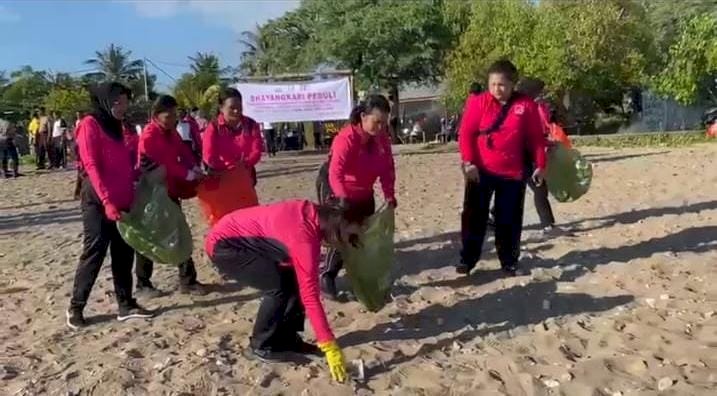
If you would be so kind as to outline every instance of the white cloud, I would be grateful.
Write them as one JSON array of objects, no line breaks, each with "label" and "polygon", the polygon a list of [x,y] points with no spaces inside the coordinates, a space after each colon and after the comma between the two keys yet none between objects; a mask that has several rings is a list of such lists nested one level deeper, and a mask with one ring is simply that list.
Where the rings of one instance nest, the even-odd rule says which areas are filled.
[{"label": "white cloud", "polygon": [[178,12],[181,5],[179,1],[175,0],[168,0],[164,1],[135,1],[131,2],[139,16],[150,18],[166,18],[174,16]]},{"label": "white cloud", "polygon": [[251,28],[255,25],[280,16],[287,12],[299,6],[299,0],[145,0],[131,2],[138,15],[148,18],[170,18],[180,13],[187,13],[201,16],[205,22],[228,27],[235,31],[240,32]]},{"label": "white cloud", "polygon": [[5,6],[0,4],[0,23],[11,23],[18,22],[22,19],[21,18],[19,14],[11,10]]}]

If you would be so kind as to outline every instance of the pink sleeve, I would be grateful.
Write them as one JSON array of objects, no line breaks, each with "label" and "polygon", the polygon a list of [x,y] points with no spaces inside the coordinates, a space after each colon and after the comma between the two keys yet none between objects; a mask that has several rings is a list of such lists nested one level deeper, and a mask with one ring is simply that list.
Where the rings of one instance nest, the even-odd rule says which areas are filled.
[{"label": "pink sleeve", "polygon": [[528,111],[526,121],[527,123],[526,128],[529,147],[533,155],[533,161],[537,169],[545,169],[546,165],[546,140],[543,127],[543,123],[539,113],[538,106],[534,103],[532,103],[527,106]]},{"label": "pink sleeve", "polygon": [[219,170],[224,169],[224,165],[220,159],[220,154],[218,148],[218,132],[215,127],[216,123],[212,122],[208,124],[208,125],[203,134],[202,141],[202,156],[203,162],[207,164],[210,168]]},{"label": "pink sleeve", "polygon": [[335,338],[331,329],[324,309],[320,297],[318,264],[320,248],[319,244],[305,241],[294,244],[290,249],[299,287],[299,293],[307,316],[316,336],[318,342],[325,342],[334,340]]},{"label": "pink sleeve", "polygon": [[472,95],[467,98],[459,129],[459,149],[461,156],[463,162],[468,162],[476,164],[478,160],[478,154],[476,150],[476,135],[479,131],[479,125],[482,113],[480,106],[480,98]]},{"label": "pink sleeve", "polygon": [[329,167],[329,184],[335,196],[339,198],[346,198],[348,195],[345,186],[345,177],[348,157],[351,150],[352,143],[350,138],[347,135],[339,133],[332,144],[331,151],[331,157]]},{"label": "pink sleeve", "polygon": [[385,200],[395,200],[395,166],[390,139],[389,135],[385,135],[386,137],[382,139],[385,155],[387,155],[385,168],[382,171],[380,177],[380,181]]},{"label": "pink sleeve", "polygon": [[78,126],[78,138],[77,142],[82,165],[89,178],[90,182],[104,206],[108,203],[112,203],[110,195],[105,182],[101,173],[101,163],[103,157],[101,147],[98,147],[102,132],[99,127],[93,119],[87,118]]},{"label": "pink sleeve", "polygon": [[249,153],[245,161],[249,167],[254,167],[260,161],[263,148],[263,143],[259,126],[259,123],[253,122],[251,134],[251,145]]}]

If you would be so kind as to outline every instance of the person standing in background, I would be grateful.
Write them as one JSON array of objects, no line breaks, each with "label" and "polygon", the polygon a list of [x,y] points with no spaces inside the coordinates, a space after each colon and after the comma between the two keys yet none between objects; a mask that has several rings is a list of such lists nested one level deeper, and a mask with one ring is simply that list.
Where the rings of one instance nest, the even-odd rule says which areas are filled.
[{"label": "person standing in background", "polygon": [[526,95],[514,92],[515,83],[518,78],[518,71],[512,63],[504,60],[496,62],[488,69],[489,91],[476,95],[472,94],[467,98],[459,135],[459,145],[465,179],[465,191],[462,218],[462,241],[461,262],[455,266],[458,273],[468,275],[480,259],[488,222],[491,198],[495,195],[495,244],[502,270],[511,276],[518,273],[524,204],[526,163],[530,160],[535,164],[531,177],[536,185],[542,185],[546,166],[545,139],[536,103]]},{"label": "person standing in background", "polygon": [[39,114],[37,110],[35,110],[32,115],[31,119],[28,124],[27,130],[28,130],[29,145],[32,151],[36,158],[36,163],[38,162],[37,159],[36,140],[39,129]]},{"label": "person standing in background", "polygon": [[191,115],[196,121],[200,132],[204,132],[208,124],[208,123],[207,119],[203,117],[199,108],[194,106],[191,110]]},{"label": "person standing in background", "polygon": [[124,142],[123,129],[123,119],[128,107],[131,91],[118,82],[107,82],[91,88],[90,96],[94,112],[83,118],[78,128],[78,143],[83,172],[81,194],[82,198],[83,248],[75,275],[70,305],[66,313],[66,325],[74,330],[87,326],[83,312],[108,250],[110,251],[112,275],[119,312],[116,318],[120,321],[136,318],[150,318],[155,314],[138,305],[132,294],[132,264],[135,251],[121,238],[116,224],[130,208],[134,199],[135,164]]},{"label": "person standing in background", "polygon": [[277,149],[276,134],[276,130],[273,124],[269,122],[263,122],[262,127],[266,146],[266,150],[270,157],[276,156]]},{"label": "person standing in background", "polygon": [[[179,124],[185,123],[189,125],[189,139],[183,139],[190,148],[197,160],[200,161],[202,152],[202,139],[200,126],[193,116],[184,109],[179,109]],[[178,125],[176,130],[180,131],[180,126]]]},{"label": "person standing in background", "polygon": [[[16,128],[14,124],[4,119],[0,119],[0,155],[2,158],[2,170],[5,178],[15,177],[16,178],[20,176],[19,169],[19,160],[18,151],[15,142],[16,132]],[[12,161],[12,167],[13,171],[11,175],[8,166],[10,161]]]},{"label": "person standing in background", "polygon": [[52,131],[50,149],[52,154],[50,156],[51,168],[60,169],[65,166],[66,157],[65,153],[66,141],[67,123],[57,112],[53,112],[53,119],[54,119]]},{"label": "person standing in background", "polygon": [[38,114],[38,126],[35,138],[36,160],[37,169],[40,170],[46,169],[46,161],[50,137],[50,133],[52,129],[50,118],[46,115],[44,107],[40,107]]},{"label": "person standing in background", "polygon": [[226,88],[219,94],[219,101],[220,111],[216,119],[209,124],[204,133],[202,145],[203,153],[202,158],[205,165],[213,172],[222,172],[240,166],[246,167],[251,172],[255,186],[257,180],[255,167],[260,160],[264,143],[262,139],[259,124],[252,119],[243,115],[242,97],[240,92],[233,88]]}]

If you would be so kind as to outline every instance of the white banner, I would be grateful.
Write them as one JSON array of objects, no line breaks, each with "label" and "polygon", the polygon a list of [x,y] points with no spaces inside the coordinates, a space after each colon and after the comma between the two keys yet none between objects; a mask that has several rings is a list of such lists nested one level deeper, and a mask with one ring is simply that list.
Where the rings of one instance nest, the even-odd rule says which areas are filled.
[{"label": "white banner", "polygon": [[243,99],[243,113],[259,122],[293,122],[343,120],[348,119],[352,108],[352,95],[349,77],[345,77],[340,79],[284,83],[239,83],[233,86],[241,92]]}]

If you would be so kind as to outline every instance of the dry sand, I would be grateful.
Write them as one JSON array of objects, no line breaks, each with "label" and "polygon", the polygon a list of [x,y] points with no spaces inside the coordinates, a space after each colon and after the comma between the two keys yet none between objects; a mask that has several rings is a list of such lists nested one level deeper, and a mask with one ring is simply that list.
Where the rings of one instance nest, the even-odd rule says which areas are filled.
[{"label": "dry sand", "polygon": [[[342,385],[331,383],[322,358],[303,365],[280,364],[268,366],[243,357],[258,302],[254,292],[222,283],[198,247],[195,252],[200,280],[215,284],[213,293],[203,297],[171,295],[142,303],[162,313],[152,321],[117,322],[109,265],[104,266],[85,312],[93,325],[77,333],[65,328],[64,315],[80,247],[81,227],[78,203],[72,200],[74,172],[61,172],[0,181],[0,395],[320,395],[485,395],[713,395],[717,393],[717,256],[715,239],[717,235],[717,144],[672,150],[584,150],[596,164],[592,191],[577,203],[553,205],[565,233],[545,238],[532,226],[524,233],[524,263],[532,275],[502,279],[490,239],[480,269],[467,279],[453,272],[459,246],[457,238],[462,191],[456,153],[403,153],[398,156],[397,280],[393,302],[378,313],[368,313],[357,303],[327,303],[329,318],[349,361],[363,359],[366,379]],[[260,168],[259,197],[263,203],[293,197],[314,197],[314,175],[322,156],[284,156],[264,161]],[[176,269],[157,264],[154,283],[167,291],[176,288]],[[188,206],[197,248],[206,229],[193,204]],[[535,215],[529,200],[526,221],[534,224]]]}]

